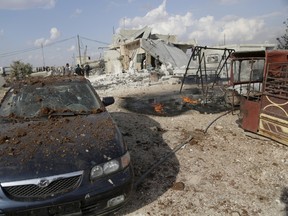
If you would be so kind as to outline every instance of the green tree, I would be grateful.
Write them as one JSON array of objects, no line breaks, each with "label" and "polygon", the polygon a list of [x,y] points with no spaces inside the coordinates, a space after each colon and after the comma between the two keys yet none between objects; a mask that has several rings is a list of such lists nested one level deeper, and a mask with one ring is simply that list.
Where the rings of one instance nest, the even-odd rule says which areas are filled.
[{"label": "green tree", "polygon": [[10,65],[11,69],[11,73],[10,77],[13,81],[13,79],[19,80],[20,79],[24,79],[29,76],[32,72],[32,65],[28,63],[26,64],[20,61],[15,61]]},{"label": "green tree", "polygon": [[280,37],[276,38],[276,39],[278,42],[278,49],[288,49],[288,17],[287,20],[282,23],[285,25],[285,34]]}]

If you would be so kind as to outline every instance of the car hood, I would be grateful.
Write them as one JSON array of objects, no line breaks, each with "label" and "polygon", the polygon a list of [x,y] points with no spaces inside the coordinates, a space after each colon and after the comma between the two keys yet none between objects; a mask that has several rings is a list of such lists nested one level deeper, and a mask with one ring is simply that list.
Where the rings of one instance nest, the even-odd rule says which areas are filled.
[{"label": "car hood", "polygon": [[55,117],[32,121],[19,122],[13,123],[9,122],[1,123],[0,134],[0,182],[7,181],[39,177],[71,172],[90,168],[94,165],[102,163],[114,158],[117,158],[124,154],[126,150],[119,130],[107,111],[101,113],[90,115],[82,115],[66,117]]}]

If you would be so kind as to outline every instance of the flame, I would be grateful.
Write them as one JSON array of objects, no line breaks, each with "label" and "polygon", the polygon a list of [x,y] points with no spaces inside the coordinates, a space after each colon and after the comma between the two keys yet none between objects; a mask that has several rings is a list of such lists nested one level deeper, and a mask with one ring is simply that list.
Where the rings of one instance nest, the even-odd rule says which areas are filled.
[{"label": "flame", "polygon": [[158,113],[163,113],[164,111],[164,105],[160,103],[155,103],[154,105],[153,103],[154,110]]},{"label": "flame", "polygon": [[183,102],[189,103],[192,104],[197,104],[200,102],[198,100],[194,100],[188,97],[184,97],[184,95],[182,98]]}]

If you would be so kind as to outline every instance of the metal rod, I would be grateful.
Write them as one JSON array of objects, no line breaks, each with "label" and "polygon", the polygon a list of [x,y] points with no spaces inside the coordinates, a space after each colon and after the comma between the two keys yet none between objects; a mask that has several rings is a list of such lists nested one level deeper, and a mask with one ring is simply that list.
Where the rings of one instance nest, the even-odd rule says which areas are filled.
[{"label": "metal rod", "polygon": [[82,65],[81,54],[80,46],[80,42],[79,35],[77,35],[78,43],[78,47],[79,57],[79,61],[80,65]]}]

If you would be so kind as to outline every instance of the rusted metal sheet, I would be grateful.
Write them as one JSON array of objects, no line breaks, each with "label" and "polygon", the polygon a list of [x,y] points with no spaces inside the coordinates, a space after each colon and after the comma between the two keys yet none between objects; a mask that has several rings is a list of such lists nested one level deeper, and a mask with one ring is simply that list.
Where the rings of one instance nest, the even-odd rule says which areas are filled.
[{"label": "rusted metal sheet", "polygon": [[[285,101],[288,100],[288,63],[272,63],[267,66],[267,71],[265,79],[264,88],[264,95],[270,95],[272,99],[273,98],[281,98],[285,100]],[[288,58],[288,53],[287,56]]]},{"label": "rusted metal sheet", "polygon": [[242,118],[241,126],[244,130],[256,133],[258,132],[259,120],[260,107],[260,103],[258,102],[247,100],[246,98],[242,97],[240,103],[241,116]]},{"label": "rusted metal sheet", "polygon": [[279,62],[277,63],[282,63],[286,62],[286,64],[288,60],[287,55],[288,57],[288,50],[270,50],[266,51],[266,60],[267,64],[274,63]]}]

